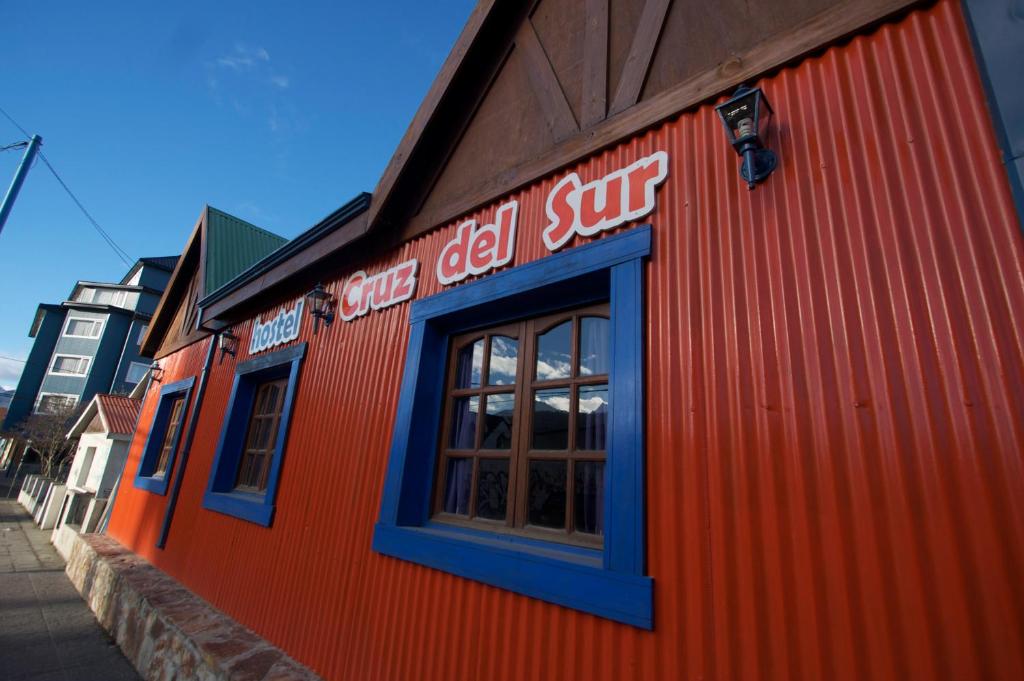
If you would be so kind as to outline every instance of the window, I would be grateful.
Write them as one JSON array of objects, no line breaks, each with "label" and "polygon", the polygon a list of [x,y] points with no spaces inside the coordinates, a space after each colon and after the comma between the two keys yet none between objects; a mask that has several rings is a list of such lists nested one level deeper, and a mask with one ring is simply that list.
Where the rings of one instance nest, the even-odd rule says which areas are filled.
[{"label": "window", "polygon": [[439,521],[474,525],[484,529],[506,531],[546,540],[600,547],[603,528],[603,491],[608,405],[609,324],[607,303],[453,337],[449,363],[445,407],[435,491],[435,516]]},{"label": "window", "polygon": [[126,299],[126,292],[122,290],[108,289],[96,289],[92,299],[91,303],[115,306],[119,307],[124,306]]},{"label": "window", "polygon": [[65,329],[64,335],[70,337],[93,338],[98,338],[101,334],[103,326],[102,320],[97,319],[74,317],[69,317]]},{"label": "window", "polygon": [[377,552],[646,629],[652,626],[653,579],[645,575],[643,400],[643,261],[650,253],[650,228],[644,226],[474,281],[411,304],[410,335],[379,516],[372,543]]},{"label": "window", "polygon": [[85,488],[90,472],[97,448],[92,446],[86,448],[81,467],[78,472],[75,485],[79,488]]},{"label": "window", "polygon": [[147,363],[131,362],[126,373],[125,380],[127,383],[136,384],[144,378],[150,367]]},{"label": "window", "polygon": [[184,424],[186,411],[194,381],[192,377],[163,387],[160,392],[153,421],[145,443],[134,483],[136,487],[161,495],[165,494],[168,486]]},{"label": "window", "polygon": [[148,324],[144,324],[139,327],[139,330],[136,341],[136,345],[141,346],[144,340],[146,333],[148,329]]},{"label": "window", "polygon": [[203,499],[204,508],[267,526],[272,523],[278,482],[282,467],[290,417],[300,368],[307,347],[304,343],[256,357],[238,365],[207,489]]},{"label": "window", "polygon": [[50,370],[50,374],[60,375],[83,376],[87,375],[90,363],[90,358],[86,356],[72,355],[55,355]]},{"label": "window", "polygon": [[78,396],[71,394],[40,393],[35,410],[35,414],[59,414],[68,412],[76,406],[78,401]]}]

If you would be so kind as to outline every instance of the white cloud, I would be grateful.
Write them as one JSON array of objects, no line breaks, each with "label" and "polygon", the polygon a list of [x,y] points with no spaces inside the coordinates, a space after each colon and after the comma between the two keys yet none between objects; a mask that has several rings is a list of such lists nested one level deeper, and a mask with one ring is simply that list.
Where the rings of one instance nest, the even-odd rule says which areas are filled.
[{"label": "white cloud", "polygon": [[15,388],[17,384],[25,365],[21,362],[5,358],[0,358],[0,387],[7,389],[11,389]]},{"label": "white cloud", "polygon": [[270,82],[275,86],[282,89],[285,89],[289,87],[290,82],[288,77],[279,75],[272,75],[270,78]]}]

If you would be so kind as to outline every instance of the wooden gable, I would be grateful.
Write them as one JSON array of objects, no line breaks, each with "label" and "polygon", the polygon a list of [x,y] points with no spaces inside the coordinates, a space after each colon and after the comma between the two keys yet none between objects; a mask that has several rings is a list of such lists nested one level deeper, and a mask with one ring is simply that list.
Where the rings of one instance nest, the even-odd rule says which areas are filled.
[{"label": "wooden gable", "polygon": [[401,237],[407,238],[439,226],[491,200],[664,119],[730,91],[739,84],[914,3],[910,0],[774,0],[770,3],[724,0],[712,4],[690,0],[535,0],[516,3],[483,0],[476,10],[378,185],[370,215],[371,224],[403,225]]}]

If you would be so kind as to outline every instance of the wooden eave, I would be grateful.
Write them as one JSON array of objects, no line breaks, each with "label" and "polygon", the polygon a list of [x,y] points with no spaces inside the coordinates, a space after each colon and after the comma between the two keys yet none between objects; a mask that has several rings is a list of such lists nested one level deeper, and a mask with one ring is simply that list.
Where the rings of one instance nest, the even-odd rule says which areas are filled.
[{"label": "wooden eave", "polygon": [[[205,268],[205,248],[202,247],[206,238],[207,206],[204,206],[170,278],[167,286],[156,307],[140,348],[139,355],[149,357],[155,357],[162,344],[170,324],[173,319],[182,295],[187,287],[194,269],[193,264],[194,259],[198,258],[198,267],[201,284]],[[201,338],[206,333],[198,333],[189,343]]]},{"label": "wooden eave", "polygon": [[[400,240],[407,240],[450,221],[574,162],[680,113],[714,99],[738,86],[916,5],[927,4],[921,0],[844,0],[781,35],[757,44],[715,68],[699,74],[648,99],[638,100],[652,57],[642,41],[636,42],[616,93],[603,92],[587,103],[583,126],[539,156],[509,169],[455,200],[426,212],[419,212],[422,202],[463,132],[466,123],[489,86],[495,70],[508,51],[510,42],[524,37],[508,28],[509,17],[527,16],[536,3],[480,0],[402,139],[376,187],[369,212],[368,230],[401,229]],[[669,4],[668,0],[647,0],[640,31],[654,34],[642,38],[655,41]],[[599,43],[589,38],[583,76],[596,82],[594,64],[608,56]],[[607,0],[586,0],[588,12],[592,5],[607,11]],[[588,31],[607,31],[607,23],[588,22]],[[491,60],[490,68],[480,64],[481,52]],[[499,36],[505,45],[493,45]],[[474,78],[462,77],[471,71]]]}]

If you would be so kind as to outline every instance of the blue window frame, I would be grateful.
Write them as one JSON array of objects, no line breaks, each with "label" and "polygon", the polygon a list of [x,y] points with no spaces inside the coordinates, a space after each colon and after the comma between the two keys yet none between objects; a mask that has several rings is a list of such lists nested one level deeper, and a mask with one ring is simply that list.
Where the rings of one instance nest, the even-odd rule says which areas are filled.
[{"label": "blue window frame", "polygon": [[[644,226],[481,279],[413,303],[410,313],[410,337],[378,523],[374,527],[373,548],[379,552],[582,611],[647,629],[653,627],[653,580],[645,575],[643,384],[643,259],[650,255],[651,227]],[[459,332],[604,300],[610,301],[611,349],[604,545],[602,549],[590,549],[453,526],[431,520],[431,502],[445,384],[444,362],[449,338]]]},{"label": "blue window frame", "polygon": [[[308,345],[303,343],[240,363],[237,368],[207,488],[202,503],[204,508],[266,526],[272,523],[276,497],[300,367]],[[258,492],[236,488],[236,481],[257,389],[264,382],[287,378],[287,383],[265,490]]]},{"label": "blue window frame", "polygon": [[[174,470],[174,464],[183,427],[186,421],[185,416],[194,382],[194,376],[180,381],[163,386],[160,391],[155,416],[145,443],[134,483],[135,487],[162,495],[166,494],[171,472]],[[162,472],[156,472],[161,453],[166,443],[174,405],[180,399],[181,406],[174,432],[170,434],[170,449]]]}]

